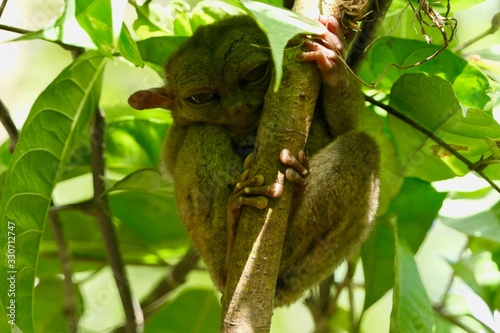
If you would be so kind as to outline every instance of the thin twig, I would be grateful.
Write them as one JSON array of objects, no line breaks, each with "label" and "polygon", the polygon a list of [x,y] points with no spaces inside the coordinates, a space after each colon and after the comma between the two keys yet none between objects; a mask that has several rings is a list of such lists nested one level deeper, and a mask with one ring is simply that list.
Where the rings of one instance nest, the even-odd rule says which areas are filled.
[{"label": "thin twig", "polygon": [[152,314],[163,304],[164,304],[169,294],[176,288],[184,283],[189,272],[191,272],[196,266],[200,258],[194,248],[190,248],[181,260],[174,266],[169,269],[166,276],[155,288],[141,303],[141,307],[143,310],[145,319]]},{"label": "thin twig", "polygon": [[[104,267],[109,265],[109,261],[105,258],[96,257],[95,255],[91,254],[86,254],[79,252],[73,252],[72,255],[72,262],[91,263],[95,263],[100,264]],[[148,257],[148,263],[141,259],[127,259],[127,263],[128,265],[148,267],[159,267],[167,269],[170,266],[159,258],[154,262],[150,262]],[[60,258],[58,253],[51,252],[48,250],[44,251],[44,252],[40,254],[40,257],[47,258]]]},{"label": "thin twig", "polygon": [[72,278],[73,274],[69,252],[64,236],[61,222],[57,213],[52,210],[49,214],[49,219],[54,235],[55,240],[57,245],[64,278],[63,280],[64,290],[64,312],[67,319],[67,327],[69,333],[76,333],[78,328],[77,305],[75,287]]},{"label": "thin twig", "polygon": [[100,227],[112,271],[120,296],[125,315],[125,332],[130,333],[137,333],[143,331],[143,318],[141,309],[137,301],[133,298],[120,251],[115,230],[111,218],[108,214],[108,198],[105,192],[105,165],[104,152],[105,120],[101,109],[96,110],[92,131],[91,144],[92,168],[94,195],[93,199],[96,209],[95,213]]},{"label": "thin twig", "polygon": [[331,288],[333,285],[335,275],[331,274],[320,283],[318,287],[318,293],[313,291],[310,297],[305,300],[305,304],[308,308],[312,316],[314,321],[315,327],[314,333],[329,333],[329,326],[328,324],[330,316],[328,313],[329,306],[331,298]]},{"label": "thin twig", "polygon": [[[439,303],[434,306],[435,309],[444,309],[446,305],[446,301],[449,293],[451,289],[456,276],[455,271],[453,270],[447,285]],[[462,249],[459,254],[458,258],[460,259],[464,254],[468,248],[470,244],[469,240]]]},{"label": "thin twig", "polygon": [[349,311],[350,316],[351,332],[357,331],[356,330],[356,326],[357,328],[358,324],[356,321],[355,312],[355,305],[354,290],[352,282],[354,275],[356,267],[356,265],[353,261],[349,260],[348,263],[348,268],[347,272],[346,279],[348,282],[347,286],[348,290],[349,303],[350,307],[350,313]]},{"label": "thin twig", "polygon": [[[437,307],[433,307],[434,311],[440,316],[454,325],[469,333],[475,333],[478,331],[475,329],[471,328],[459,320],[458,316],[452,315],[445,312],[444,309]],[[479,321],[477,322],[481,323],[484,329],[491,333],[496,333],[490,327],[486,326],[480,322]]]},{"label": "thin twig", "polygon": [[500,12],[498,12],[493,16],[490,28],[482,33],[474,37],[468,41],[462,44],[455,48],[455,51],[459,52],[471,45],[486,37],[495,33],[499,30],[500,26]]},{"label": "thin twig", "polygon": [[1,17],[7,4],[8,0],[4,0],[0,6],[0,17]]},{"label": "thin twig", "polygon": [[85,201],[66,205],[56,206],[51,206],[50,209],[51,212],[58,212],[62,211],[75,210],[87,213],[93,216],[96,209],[95,206],[93,199]]},{"label": "thin twig", "polygon": [[13,121],[7,108],[0,98],[0,121],[3,125],[7,132],[10,138],[10,142],[9,149],[11,153],[13,152],[17,143],[19,137],[19,133]]},{"label": "thin twig", "polygon": [[[55,41],[43,39],[41,39],[58,45],[64,49],[70,51],[74,53],[83,53],[84,49],[80,47],[72,45],[66,44],[60,41]],[[0,24],[0,30],[2,30],[16,33],[24,35],[34,32],[34,31],[27,30],[19,28],[6,25]]]},{"label": "thin twig", "polygon": [[16,33],[21,34],[27,34],[32,32],[32,31],[19,28],[7,25],[1,24],[0,25],[0,30],[2,30]]},{"label": "thin twig", "polygon": [[393,108],[380,102],[369,96],[365,95],[365,100],[376,106],[381,108],[386,111],[390,114],[401,120],[422,133],[433,140],[448,151],[467,166],[469,170],[474,171],[481,176],[484,180],[488,182],[493,189],[500,193],[500,188],[480,169],[478,169],[478,164],[470,162],[469,160],[460,154],[453,148],[433,133],[414,121]]}]

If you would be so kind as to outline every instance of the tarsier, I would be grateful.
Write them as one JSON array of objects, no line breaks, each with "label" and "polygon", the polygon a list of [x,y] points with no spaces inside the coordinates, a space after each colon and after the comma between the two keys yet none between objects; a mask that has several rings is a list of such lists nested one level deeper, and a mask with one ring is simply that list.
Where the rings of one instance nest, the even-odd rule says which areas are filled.
[{"label": "tarsier", "polygon": [[[240,210],[245,205],[264,209],[270,198],[280,196],[279,192],[260,175],[248,180],[248,170],[252,159],[247,157],[252,151],[266,93],[271,79],[272,63],[267,38],[249,16],[235,16],[198,29],[195,34],[172,55],[165,65],[166,83],[164,87],[138,91],[130,97],[129,104],[137,109],[160,107],[171,111],[174,122],[169,132],[162,157],[165,172],[174,182],[176,197],[182,220],[195,247],[204,261],[215,285],[223,292]],[[353,251],[365,238],[375,217],[378,204],[379,183],[378,179],[379,151],[373,139],[365,133],[357,130],[357,119],[364,102],[359,84],[340,58],[344,51],[345,40],[337,20],[331,18],[319,18],[327,28],[326,34],[305,41],[299,61],[315,61],[323,79],[320,98],[317,103],[306,147],[294,156],[285,148],[279,156],[286,169],[286,179],[295,182],[294,203],[289,219],[276,289],[275,306],[285,305],[295,301],[308,289],[323,279]]]}]

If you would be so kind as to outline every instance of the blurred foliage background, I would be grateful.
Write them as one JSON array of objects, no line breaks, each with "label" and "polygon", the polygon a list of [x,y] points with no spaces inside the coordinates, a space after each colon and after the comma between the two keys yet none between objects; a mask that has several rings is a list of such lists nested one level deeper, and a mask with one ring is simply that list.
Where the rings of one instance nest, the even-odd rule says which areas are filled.
[{"label": "blurred foliage background", "polygon": [[[421,280],[424,291],[434,308],[436,319],[423,308],[416,308],[414,317],[430,317],[434,332],[489,332],[500,331],[500,272],[500,196],[481,179],[471,174],[442,180],[415,178],[419,175],[387,181],[387,186],[400,183],[385,192],[384,212],[374,233],[362,250],[363,266],[359,262],[350,283],[355,286],[339,294],[338,307],[329,319],[333,331],[350,331],[353,316],[360,323],[359,332],[386,332],[390,330],[394,298],[391,288],[399,267],[405,274],[415,271],[397,265],[412,257],[404,245],[394,247],[394,215],[402,226],[395,233],[410,243],[408,248],[414,251],[420,279],[409,279],[410,286],[398,281],[399,305],[406,310],[403,294]],[[166,111],[133,111],[126,103],[129,95],[136,90],[162,85],[162,79],[154,66],[139,68],[115,56],[105,67],[100,102],[107,119],[107,154],[109,201],[133,292],[138,299],[146,298],[157,283],[165,279],[168,269],[182,258],[189,247],[173,201],[173,188],[152,169],[136,174],[137,170],[157,166],[163,138],[172,120]],[[78,288],[79,332],[108,332],[120,325],[124,317],[118,292],[108,265],[101,234],[93,218],[80,209],[61,211],[59,216],[72,258],[74,281]],[[18,128],[22,127],[37,97],[73,60],[70,53],[59,46],[42,40],[7,42],[20,35],[0,29],[0,91],[0,97],[9,110]],[[216,332],[219,320],[219,294],[215,292],[201,265],[188,275],[187,282],[170,294],[166,302],[147,319],[146,332]],[[61,265],[52,229],[49,224],[44,230],[39,250],[33,313],[36,332],[67,332]],[[87,144],[81,144],[66,165],[52,196],[55,207],[88,201],[93,193]],[[33,31],[40,30],[55,20],[64,8],[64,1],[9,1],[0,23]],[[457,37],[451,49],[488,29],[494,14],[500,11],[498,0],[452,2],[453,15],[458,21]],[[487,107],[498,122],[500,112],[498,86],[500,75],[500,31],[466,48],[460,54],[486,72],[492,80],[491,101]],[[273,332],[313,332],[314,321],[306,305],[300,302],[286,308],[277,309],[273,317]],[[396,24],[391,36],[403,38],[401,49],[408,48],[411,40],[421,40],[411,10],[400,17],[398,7],[405,1],[395,1],[381,31],[386,33]],[[5,182],[10,156],[5,142],[0,153],[0,186]],[[402,73],[393,70],[387,74],[377,93],[387,93]],[[125,6],[125,21],[130,29],[137,16],[132,5]],[[335,273],[335,282],[340,283],[352,272],[346,263]],[[380,74],[380,70],[364,67],[361,76],[367,80]],[[377,123],[372,112],[365,116],[367,128]],[[384,65],[374,52],[366,63]],[[406,313],[409,327],[420,321]],[[394,139],[384,123],[381,130],[387,138]],[[7,332],[10,325],[1,320],[0,331]],[[0,128],[0,142],[7,141],[7,133]],[[79,38],[82,29],[71,31],[73,40]],[[433,72],[418,67],[414,71]],[[455,11],[455,4],[464,10]],[[456,319],[466,327],[452,322]],[[500,132],[492,137],[500,139]]]}]

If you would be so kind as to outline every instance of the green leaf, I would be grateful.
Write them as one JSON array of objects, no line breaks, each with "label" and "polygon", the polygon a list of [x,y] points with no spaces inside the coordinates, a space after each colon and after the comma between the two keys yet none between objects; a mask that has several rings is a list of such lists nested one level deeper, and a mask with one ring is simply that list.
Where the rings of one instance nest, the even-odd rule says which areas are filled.
[{"label": "green leaf", "polygon": [[375,139],[380,150],[380,197],[378,210],[378,214],[380,215],[385,213],[391,201],[399,192],[404,180],[401,173],[401,167],[397,157],[395,145],[384,132],[384,126],[387,124],[381,119],[387,119],[381,117],[369,108],[364,108],[364,109],[360,117],[360,130],[364,131],[369,134]]},{"label": "green leaf", "polygon": [[443,223],[452,228],[473,237],[489,240],[500,244],[500,202],[498,202],[489,209],[473,215],[471,216],[465,216],[453,218],[452,217],[440,216],[439,218]]},{"label": "green leaf", "polygon": [[135,1],[131,3],[135,8],[137,15],[137,20],[133,24],[133,28],[140,38],[145,38],[172,35],[173,29],[169,25],[172,19],[162,7],[160,4],[150,3],[147,5],[138,5]]},{"label": "green leaf", "polygon": [[365,278],[365,293],[364,310],[367,309],[376,302],[392,288],[394,283],[394,236],[390,227],[390,223],[389,216],[386,215],[378,218],[373,231],[368,239],[363,243],[361,255],[362,255],[362,261]]},{"label": "green leaf", "polygon": [[448,193],[441,193],[436,191],[431,184],[416,179],[406,178],[402,190],[402,194],[392,201],[389,212],[397,214],[398,228],[398,235],[400,239],[404,239],[412,251],[416,254],[438,214]]},{"label": "green leaf", "polygon": [[[25,124],[10,164],[4,191],[0,205],[2,231],[0,239],[2,262],[0,276],[0,286],[1,302],[3,306],[8,305],[6,276],[8,271],[17,271],[16,281],[17,285],[16,302],[17,326],[26,333],[33,333],[32,312],[32,300],[35,271],[40,240],[51,200],[51,193],[66,162],[73,150],[88,128],[99,99],[103,71],[105,63],[104,59],[92,52],[84,54],[66,68],[42,93],[34,104]],[[8,246],[7,232],[8,222],[14,223],[16,262],[14,267],[9,267],[7,261]]]},{"label": "green leaf", "polygon": [[9,165],[11,160],[10,145],[10,140],[5,141],[0,147],[0,199],[1,199],[3,192],[6,177]]},{"label": "green leaf", "polygon": [[476,255],[470,258],[465,258],[461,259],[458,263],[450,263],[450,264],[454,271],[456,275],[462,279],[474,292],[484,300],[486,300],[486,295],[485,291],[479,284],[475,276],[474,267],[477,263],[478,259],[481,259],[481,256]]},{"label": "green leaf", "polygon": [[157,166],[160,162],[160,156],[168,127],[168,123],[152,119],[147,119],[134,118],[130,119],[117,119],[108,123],[106,139],[107,145],[107,161],[108,167],[112,170],[123,174],[127,174],[142,168]]},{"label": "green leaf", "polygon": [[429,298],[425,289],[421,281],[419,273],[411,251],[407,246],[401,244],[397,239],[396,242],[395,283],[393,298],[393,306],[391,314],[391,319],[390,332],[403,332],[407,333],[420,332],[425,333],[432,332],[435,319]]},{"label": "green leaf", "polygon": [[[492,98],[486,94],[492,90],[487,76],[473,65],[469,63],[461,57],[448,50],[445,50],[436,57],[418,66],[403,70],[392,67],[385,73],[377,89],[382,90],[390,90],[394,83],[405,73],[419,73],[423,72],[439,76],[451,83],[458,99],[463,106],[486,110]],[[366,82],[371,83],[377,81],[388,65],[395,64],[406,66],[419,62],[431,55],[438,50],[439,46],[412,40],[389,37],[385,37],[376,41],[370,50],[359,76]]]},{"label": "green leaf", "polygon": [[[113,186],[109,191],[109,200],[110,208],[114,216],[118,218],[136,234],[144,240],[144,243],[154,245],[160,243],[165,247],[178,247],[185,246],[187,242],[186,234],[179,218],[175,202],[174,195],[173,186],[164,179],[158,171],[154,170],[141,170],[128,176]],[[133,211],[129,208],[133,206]]]},{"label": "green leaf", "polygon": [[[485,140],[485,136],[494,137],[500,133],[500,126],[493,117],[478,109],[464,109],[456,98],[452,87],[450,83],[436,76],[428,76],[424,74],[404,74],[394,85],[391,92],[391,100],[390,105],[443,140],[470,161],[475,162],[480,160],[484,155],[489,153],[490,149]],[[417,177],[429,181],[436,181],[464,175],[469,171],[467,166],[433,140],[395,117],[389,115],[389,124],[393,133],[398,149],[405,176]],[[487,171],[498,172],[498,166],[490,166]]]},{"label": "green leaf", "polygon": [[282,66],[284,49],[289,40],[299,34],[315,34],[319,35],[326,32],[326,28],[317,21],[307,18],[289,10],[276,7],[257,1],[241,0],[241,3],[248,14],[254,18],[260,27],[268,36],[275,68],[275,74],[276,76],[274,89],[277,90],[281,81],[282,75]]},{"label": "green leaf", "polygon": [[162,76],[164,75],[163,70],[163,66],[167,60],[180,45],[187,41],[189,37],[165,36],[167,37],[153,37],[137,42],[138,49],[140,53],[143,60],[154,69]]},{"label": "green leaf", "polygon": [[394,279],[394,237],[390,225],[394,223],[398,224],[398,237],[405,240],[413,252],[417,252],[433,222],[447,194],[438,192],[429,184],[416,179],[406,178],[399,194],[392,202],[387,212],[378,218],[374,231],[362,247],[362,255],[363,267],[365,274],[366,292],[364,309],[368,308],[377,301],[389,290],[393,287]]},{"label": "green leaf", "polygon": [[138,46],[132,37],[128,29],[124,23],[121,29],[121,31],[118,42],[118,49],[121,55],[126,59],[136,66],[140,67],[144,66],[144,61],[142,60]]},{"label": "green leaf", "polygon": [[[450,1],[450,8],[452,12],[455,12],[467,9],[468,8],[481,3],[485,1],[483,0],[455,0],[452,2]],[[447,3],[443,2],[436,2],[431,4],[437,11],[440,7],[441,9],[440,13],[446,12],[447,8]]]},{"label": "green leaf", "polygon": [[499,160],[500,160],[500,139],[494,139],[487,137],[485,137],[485,140],[491,150],[491,154],[494,159]]},{"label": "green leaf", "polygon": [[114,42],[113,20],[112,13],[111,0],[80,0],[76,2],[75,13],[77,20],[80,25],[89,35],[95,45],[106,53],[111,54],[114,48],[115,43]]},{"label": "green leaf", "polygon": [[[68,318],[65,314],[65,301],[64,286],[62,280],[55,275],[51,278],[41,279],[35,289],[35,304],[34,308],[35,330],[37,332],[67,332],[67,322]],[[75,296],[78,302],[79,298],[78,287],[75,283],[74,287],[76,292]],[[81,304],[77,304],[77,309],[75,309],[81,316],[82,310]]]},{"label": "green leaf", "polygon": [[175,298],[171,300],[160,309],[146,322],[145,331],[153,333],[167,333],[188,332],[192,333],[215,332],[219,331],[220,306],[219,302],[216,298],[213,290],[209,290],[198,288],[185,288]]},{"label": "green leaf", "polygon": [[191,12],[191,27],[195,30],[200,26],[209,24],[221,19],[228,17],[228,16],[241,15],[245,13],[241,8],[242,7],[237,7],[227,2],[223,1],[208,0],[206,1],[201,1],[195,6]]},{"label": "green leaf", "polygon": [[26,34],[14,40],[18,41],[40,39],[51,41],[61,42],[67,45],[72,45],[77,47],[90,48],[95,48],[93,41],[83,28],[79,24],[75,15],[75,0],[69,0],[65,2],[65,8],[60,18],[59,18],[53,23],[48,25],[44,29]]}]

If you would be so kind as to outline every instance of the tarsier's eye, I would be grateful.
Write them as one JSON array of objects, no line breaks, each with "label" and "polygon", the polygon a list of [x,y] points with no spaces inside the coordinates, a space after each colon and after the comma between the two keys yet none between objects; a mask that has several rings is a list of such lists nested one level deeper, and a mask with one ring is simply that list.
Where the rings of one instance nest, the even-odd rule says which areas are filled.
[{"label": "tarsier's eye", "polygon": [[218,100],[219,99],[219,95],[214,93],[200,93],[189,96],[185,100],[188,102],[195,105],[201,105],[210,103]]},{"label": "tarsier's eye", "polygon": [[268,80],[270,72],[270,67],[268,63],[266,63],[258,66],[252,70],[241,79],[240,84],[243,86],[248,86],[257,85],[264,82]]}]

